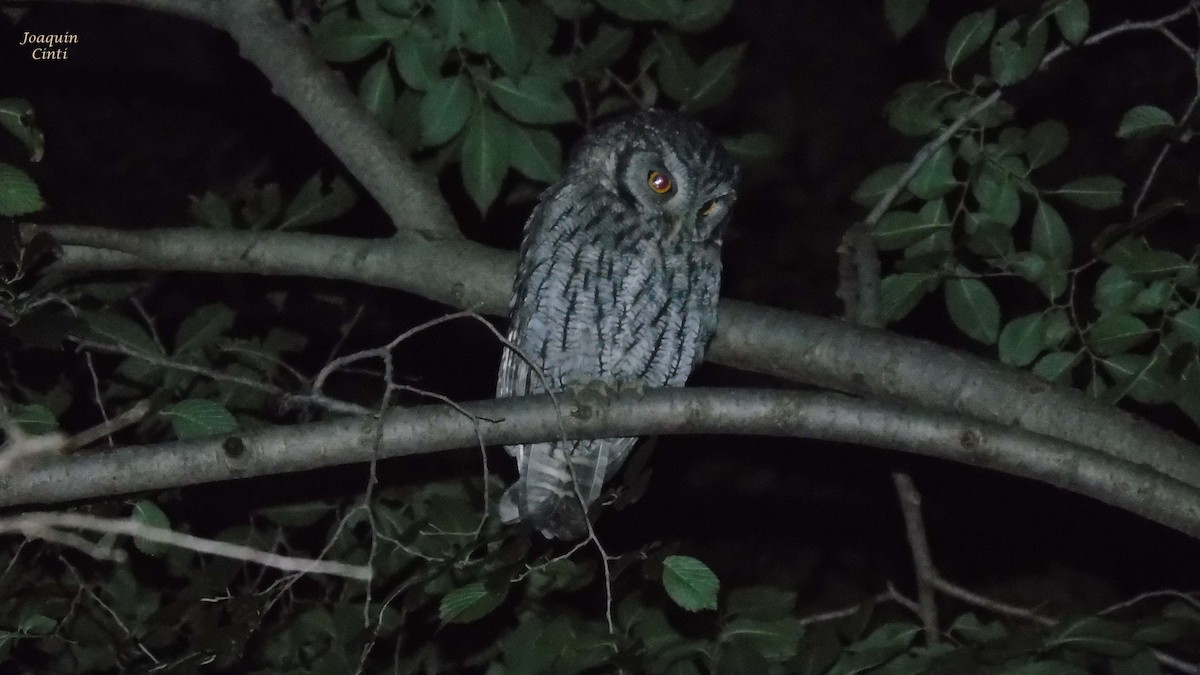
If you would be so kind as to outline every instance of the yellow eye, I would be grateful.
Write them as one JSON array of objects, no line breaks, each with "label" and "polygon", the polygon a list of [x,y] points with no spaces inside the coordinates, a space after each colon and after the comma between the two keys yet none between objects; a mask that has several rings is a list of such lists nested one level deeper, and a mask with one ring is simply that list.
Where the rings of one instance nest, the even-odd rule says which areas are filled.
[{"label": "yellow eye", "polygon": [[702,217],[706,217],[711,215],[716,209],[717,204],[716,200],[708,200],[700,209],[698,214]]},{"label": "yellow eye", "polygon": [[669,174],[655,170],[651,170],[648,175],[647,180],[650,189],[659,194],[665,194],[673,188],[673,183]]}]

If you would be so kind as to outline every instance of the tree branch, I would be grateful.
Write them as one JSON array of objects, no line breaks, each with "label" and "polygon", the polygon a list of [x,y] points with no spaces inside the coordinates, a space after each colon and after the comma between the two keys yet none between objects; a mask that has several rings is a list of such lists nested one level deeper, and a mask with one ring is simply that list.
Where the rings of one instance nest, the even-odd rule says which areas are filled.
[{"label": "tree branch", "polygon": [[359,462],[479,445],[536,442],[562,438],[589,438],[691,433],[789,436],[862,444],[943,458],[1030,478],[1091,497],[1200,538],[1200,490],[1140,465],[1013,427],[977,422],[955,415],[834,395],[768,390],[730,389],[664,389],[649,391],[643,396],[624,394],[602,408],[581,407],[560,416],[550,396],[465,403],[458,407],[435,405],[386,411],[379,422],[373,418],[346,418],[328,422],[269,428],[222,438],[129,447],[77,456],[31,460],[0,477],[0,505],[47,504]]},{"label": "tree branch", "polygon": [[[784,310],[727,300],[721,302],[718,329],[706,357],[716,363],[846,392],[956,412],[1003,425],[1010,425],[1106,452],[1112,456],[1145,464],[1187,483],[1200,487],[1200,448],[1175,435],[1077,391],[1052,385],[1030,374],[928,342]],[[297,275],[353,281],[404,290],[448,305],[494,314],[506,313],[516,259],[515,254],[465,240],[396,242],[288,232],[258,233],[187,228],[126,232],[93,227],[24,225],[24,235],[44,230],[64,246],[56,271],[144,270]]]}]

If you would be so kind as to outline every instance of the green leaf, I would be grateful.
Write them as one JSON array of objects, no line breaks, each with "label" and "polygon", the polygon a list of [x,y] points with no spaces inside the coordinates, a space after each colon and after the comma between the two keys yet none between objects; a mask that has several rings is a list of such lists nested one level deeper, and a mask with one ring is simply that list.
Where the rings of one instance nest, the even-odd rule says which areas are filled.
[{"label": "green leaf", "polygon": [[927,10],[928,0],[885,0],[884,5],[885,19],[889,28],[898,39],[910,32],[923,17]]},{"label": "green leaf", "polygon": [[1059,156],[1067,147],[1069,140],[1069,133],[1067,128],[1063,123],[1056,120],[1047,120],[1033,126],[1029,131],[1026,138],[1026,150],[1030,168],[1033,169],[1043,166]]},{"label": "green leaf", "polygon": [[481,107],[471,120],[467,128],[462,149],[462,170],[465,186],[472,199],[484,213],[499,194],[501,184],[510,164],[509,140],[505,132],[506,125],[496,112],[486,107]]},{"label": "green leaf", "polygon": [[0,102],[0,125],[21,142],[26,148],[30,154],[30,161],[37,162],[42,159],[44,152],[44,137],[41,131],[34,125],[34,111],[31,105],[27,100],[18,98],[2,98]]},{"label": "green leaf", "polygon": [[942,145],[921,167],[907,186],[910,191],[921,199],[930,200],[938,198],[949,192],[958,184],[953,174],[954,153],[948,145]]},{"label": "green leaf", "polygon": [[1095,293],[1093,299],[1094,306],[1103,313],[1127,309],[1142,289],[1142,284],[1129,278],[1124,269],[1118,266],[1113,266],[1104,271],[1097,280]]},{"label": "green leaf", "polygon": [[333,62],[351,62],[359,60],[377,49],[386,42],[388,36],[385,32],[365,21],[339,16],[331,16],[319,22],[313,31],[313,43],[316,50],[323,59]]},{"label": "green leaf", "polygon": [[1192,263],[1180,255],[1170,251],[1131,248],[1126,250],[1120,264],[1131,278],[1142,281],[1169,278],[1196,269]]},{"label": "green leaf", "polygon": [[623,18],[635,21],[643,21],[666,20],[679,15],[683,8],[682,0],[597,0],[599,5]]},{"label": "green leaf", "polygon": [[1074,334],[1074,328],[1065,309],[1061,308],[1048,309],[1045,315],[1043,347],[1050,349],[1058,349]]},{"label": "green leaf", "polygon": [[550,124],[569,121],[575,118],[575,108],[560,85],[552,81],[532,76],[526,76],[517,81],[505,76],[489,83],[491,97],[501,109],[518,121],[534,124]]},{"label": "green leaf", "polygon": [[742,44],[720,50],[707,59],[699,68],[688,97],[681,102],[686,109],[698,110],[710,107],[725,100],[732,92],[736,83],[736,75],[745,53],[746,45]]},{"label": "green leaf", "polygon": [[1127,394],[1138,402],[1151,405],[1158,405],[1168,403],[1174,400],[1176,383],[1167,371],[1165,359],[1139,354],[1120,354],[1106,358],[1102,362],[1105,369],[1117,384],[1111,395],[1115,400]]},{"label": "green leaf", "polygon": [[34,613],[27,616],[23,617],[18,626],[18,631],[23,634],[28,635],[48,635],[58,626],[58,622],[52,618],[39,613]]},{"label": "green leaf", "polygon": [[394,58],[398,73],[409,87],[422,91],[426,90],[440,78],[440,70],[445,57],[444,51],[431,36],[423,32],[411,31],[401,38],[394,41]]},{"label": "green leaf", "polygon": [[942,106],[953,94],[953,90],[941,83],[922,81],[917,81],[900,86],[884,108],[889,125],[906,136],[926,136],[938,130],[942,125],[944,118]]},{"label": "green leaf", "polygon": [[1022,45],[1014,39],[1020,27],[1020,22],[1015,19],[1006,24],[997,31],[993,38],[990,50],[991,65],[993,77],[1000,86],[1012,85],[1030,76],[1040,64],[1045,52],[1045,48],[1048,37],[1048,28],[1044,22],[1039,22],[1031,26],[1026,37],[1026,43]]},{"label": "green leaf", "polygon": [[279,216],[283,208],[283,202],[281,189],[279,183],[268,183],[254,193],[243,205],[240,211],[243,221],[254,230],[262,229]]},{"label": "green leaf", "polygon": [[655,40],[643,53],[643,59],[651,59],[658,75],[658,83],[662,90],[668,97],[681,102],[688,99],[698,77],[698,67],[688,53],[678,35],[671,33],[665,33],[657,36]]},{"label": "green leaf", "polygon": [[409,13],[412,8],[404,6],[406,0],[356,0],[355,5],[361,18],[376,27],[380,32],[388,35],[393,38],[403,34],[412,23],[407,17],[401,17],[400,15]]},{"label": "green leaf", "polygon": [[1033,362],[1042,351],[1045,331],[1045,316],[1039,312],[1026,315],[1013,320],[1007,324],[999,334],[998,342],[999,358],[1003,363],[1020,367],[1026,366]]},{"label": "green leaf", "polygon": [[396,95],[396,88],[386,59],[382,59],[371,66],[364,75],[360,83],[359,92],[359,97],[364,106],[384,125],[389,124],[395,109]]},{"label": "green leaf", "polygon": [[777,158],[782,154],[779,140],[768,134],[760,132],[750,132],[744,135],[736,137],[722,137],[721,142],[738,163],[742,165],[748,165],[757,164]]},{"label": "green leaf", "polygon": [[45,205],[37,185],[25,172],[18,168],[4,163],[0,163],[0,216],[11,217],[20,216],[41,210]]},{"label": "green leaf", "polygon": [[1064,38],[1072,44],[1079,44],[1087,34],[1090,19],[1088,6],[1084,0],[1066,0],[1055,9],[1054,18]]},{"label": "green leaf", "polygon": [[1046,297],[1052,301],[1056,300],[1066,292],[1069,282],[1069,276],[1066,272],[1053,266],[1049,266],[1041,279],[1036,282],[1036,284]]},{"label": "green leaf", "polygon": [[468,78],[462,74],[452,77],[439,79],[430,86],[426,95],[419,101],[418,112],[421,123],[421,141],[427,145],[440,145],[448,141],[461,131],[471,115],[474,104],[473,89]]},{"label": "green leaf", "polygon": [[1047,640],[1047,647],[1068,647],[1074,650],[1082,650],[1109,656],[1130,656],[1138,647],[1130,643],[1131,628],[1126,624],[1097,617],[1085,617],[1060,628],[1056,635]]},{"label": "green leaf", "polygon": [[721,634],[721,642],[741,640],[753,646],[758,653],[769,661],[781,662],[791,658],[796,655],[800,638],[804,630],[798,619],[790,617],[767,620],[739,617],[725,625]]},{"label": "green leaf", "polygon": [[996,342],[999,330],[1000,310],[997,300],[991,290],[979,279],[950,279],[945,283],[945,296],[946,304],[953,322],[968,336],[986,344],[992,344]]},{"label": "green leaf", "polygon": [[1151,137],[1168,132],[1174,128],[1176,123],[1170,113],[1158,107],[1149,105],[1140,105],[1132,108],[1124,114],[1116,134],[1119,138],[1144,138]]},{"label": "green leaf", "polygon": [[959,63],[970,56],[986,43],[995,25],[996,12],[993,7],[986,10],[969,14],[959,20],[950,33],[947,42],[944,58],[947,69],[952,70]]},{"label": "green leaf", "polygon": [[882,319],[887,323],[896,321],[908,315],[926,294],[936,288],[940,277],[934,272],[908,272],[886,276],[881,282],[880,299],[880,311]]},{"label": "green leaf", "polygon": [[671,25],[678,30],[686,32],[701,32],[709,30],[717,26],[725,17],[733,7],[734,0],[686,0],[682,8],[671,21]]},{"label": "green leaf", "polygon": [[598,71],[611,65],[628,52],[632,44],[632,30],[620,29],[604,22],[599,27],[595,36],[575,57],[573,69],[577,75]]},{"label": "green leaf", "polygon": [[562,148],[556,136],[549,131],[529,128],[518,124],[510,124],[511,130],[509,138],[512,166],[531,179],[547,183],[553,183],[562,172]]},{"label": "green leaf", "polygon": [[943,200],[938,199],[927,203],[919,213],[903,211],[890,211],[881,218],[876,227],[879,249],[884,250],[894,250],[906,248],[936,232],[948,229],[951,225]]},{"label": "green leaf", "polygon": [[1014,225],[1020,214],[1020,201],[1016,181],[1003,169],[990,162],[981,166],[977,174],[971,182],[971,190],[983,211],[996,220],[1010,226]]},{"label": "green leaf", "polygon": [[481,12],[479,0],[433,0],[434,12],[433,16],[435,24],[440,26],[453,45],[461,44],[463,35],[473,31],[479,22]]},{"label": "green leaf", "polygon": [[217,338],[231,329],[234,323],[235,313],[229,307],[219,304],[210,304],[200,308],[182,321],[176,335],[174,354],[179,355],[198,350],[215,342]]},{"label": "green leaf", "polygon": [[702,562],[692,557],[673,555],[664,559],[663,566],[662,583],[669,597],[682,608],[688,611],[698,611],[704,609],[716,609],[719,581],[715,574]]},{"label": "green leaf", "polygon": [[421,138],[424,124],[420,114],[420,103],[425,98],[423,94],[413,89],[404,88],[396,99],[396,109],[388,132],[404,148],[410,153],[422,146]]},{"label": "green leaf", "polygon": [[1072,181],[1052,192],[1084,207],[1095,209],[1104,209],[1119,205],[1122,200],[1122,194],[1124,187],[1123,181],[1111,176],[1093,176]]},{"label": "green leaf", "polygon": [[1055,209],[1045,202],[1039,200],[1033,223],[1032,242],[1032,251],[1056,266],[1065,268],[1071,261],[1073,253],[1073,247],[1070,233],[1063,219]]},{"label": "green leaf", "polygon": [[1066,384],[1070,372],[1079,361],[1082,353],[1076,352],[1067,352],[1060,351],[1048,353],[1036,362],[1031,370],[1034,374],[1048,381]]},{"label": "green leaf", "polygon": [[902,175],[907,170],[908,165],[904,163],[889,164],[876,170],[866,177],[853,194],[852,198],[855,203],[866,208],[871,208],[899,181]]},{"label": "green leaf", "polygon": [[527,27],[528,18],[526,9],[518,3],[509,1],[492,0],[484,5],[477,26],[477,38],[481,47],[508,75],[515,76],[523,74],[527,68],[533,55]]},{"label": "green leaf", "polygon": [[1021,277],[1033,283],[1037,283],[1043,280],[1051,268],[1045,259],[1038,254],[1030,252],[1018,252],[1011,257],[1010,268]]},{"label": "green leaf", "polygon": [[1190,307],[1179,312],[1171,317],[1171,323],[1174,334],[1178,335],[1185,341],[1194,345],[1200,346],[1200,310],[1194,307]]},{"label": "green leaf", "polygon": [[1172,294],[1174,290],[1174,286],[1172,282],[1166,279],[1160,279],[1153,282],[1145,289],[1139,292],[1129,310],[1136,314],[1156,314],[1166,309],[1172,301]]},{"label": "green leaf", "polygon": [[987,212],[981,212],[977,213],[967,212],[966,217],[967,248],[972,252],[987,258],[1003,259],[1011,256],[1015,248],[1011,226],[999,220]]},{"label": "green leaf", "polygon": [[87,337],[106,344],[121,346],[134,353],[161,355],[162,351],[149,332],[138,323],[123,316],[108,312],[82,312],[80,317],[87,322]]},{"label": "green leaf", "polygon": [[233,208],[227,200],[211,192],[205,192],[200,198],[189,196],[190,203],[189,212],[192,218],[202,225],[223,229],[233,228]]},{"label": "green leaf", "polygon": [[[170,522],[165,513],[153,502],[143,499],[135,503],[131,515],[131,519],[144,525],[159,529],[170,530]],[[167,545],[160,542],[134,537],[133,542],[136,547],[145,554],[153,556],[159,556],[167,549]]]},{"label": "green leaf", "polygon": [[439,618],[444,623],[456,623],[463,624],[475,621],[490,613],[500,605],[508,595],[508,585],[489,589],[489,585],[482,582],[475,582],[451,591],[444,596],[439,605]]},{"label": "green leaf", "polygon": [[237,429],[236,420],[223,406],[215,402],[201,399],[185,399],[163,410],[161,414],[169,419],[170,424],[178,439],[187,440],[231,433]]},{"label": "green leaf", "polygon": [[764,620],[772,620],[790,616],[795,608],[797,596],[796,592],[768,586],[756,586],[731,590],[726,605],[726,613],[730,616],[738,616]]},{"label": "green leaf", "polygon": [[40,435],[57,431],[59,427],[53,412],[44,406],[37,404],[15,405],[9,412],[11,419],[26,433],[32,435]]},{"label": "green leaf", "polygon": [[544,3],[558,18],[572,21],[578,19],[584,18],[594,11],[589,0],[543,0]]},{"label": "green leaf", "polygon": [[1104,314],[1088,328],[1086,339],[1092,349],[1102,355],[1113,355],[1125,352],[1149,338],[1154,333],[1143,321],[1129,314],[1121,313]]},{"label": "green leaf", "polygon": [[352,208],[356,200],[355,196],[346,180],[340,176],[336,176],[330,181],[327,192],[318,172],[305,182],[285,210],[277,229],[282,230],[303,228],[312,225],[330,221],[344,214]]}]

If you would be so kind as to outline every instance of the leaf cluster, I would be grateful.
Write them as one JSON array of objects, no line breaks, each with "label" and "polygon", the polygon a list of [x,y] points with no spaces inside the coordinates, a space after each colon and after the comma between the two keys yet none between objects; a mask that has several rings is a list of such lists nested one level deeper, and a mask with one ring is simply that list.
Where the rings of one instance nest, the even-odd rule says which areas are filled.
[{"label": "leaf cluster", "polygon": [[[565,125],[589,127],[595,119],[623,110],[656,104],[660,91],[686,109],[697,110],[717,104],[731,94],[745,45],[722,49],[697,62],[684,44],[684,35],[716,26],[732,6],[732,0],[671,0],[664,2],[636,0],[564,0],[540,3],[511,0],[356,0],[329,6],[313,28],[313,40],[321,56],[335,64],[355,64],[359,99],[405,147],[429,159],[434,168],[457,162],[466,191],[483,212],[496,200],[510,169],[537,183],[551,183],[562,171],[564,151],[556,128]],[[635,37],[652,31],[655,38],[637,54],[634,50]]]},{"label": "leaf cluster", "polygon": [[[892,271],[882,281],[880,314],[889,322],[901,320],[931,294],[940,294],[952,323],[968,338],[996,347],[1000,360],[1055,382],[1084,386],[1092,395],[1114,403],[1126,397],[1148,404],[1174,403],[1200,425],[1200,344],[1195,337],[1200,299],[1200,249],[1180,252],[1156,248],[1135,224],[1097,235],[1088,246],[1079,241],[1084,210],[1107,211],[1134,204],[1123,181],[1110,175],[1086,175],[1047,187],[1042,168],[1058,160],[1071,143],[1068,126],[1048,119],[1027,127],[1016,122],[1015,108],[1002,98],[972,118],[933,153],[874,226],[879,248],[892,256]],[[1063,48],[1080,43],[1087,37],[1089,14],[1085,0],[1047,1],[1039,11],[998,24],[996,8],[965,15],[946,36],[944,78],[900,86],[885,110],[890,127],[909,137],[932,139],[985,98],[987,91],[1016,85],[1049,62],[1052,26]],[[1154,105],[1135,105],[1115,124],[1114,135],[1133,143],[1191,141],[1187,122]],[[860,205],[871,208],[898,182],[908,163],[883,166],[866,177],[853,196]],[[1015,282],[1035,288],[1044,305],[1029,312],[1028,306],[1005,311],[1000,301]],[[899,18],[924,12],[924,2],[888,2],[893,29],[909,25]],[[986,69],[972,75],[970,87],[958,84],[962,69],[980,61],[988,44]]]}]

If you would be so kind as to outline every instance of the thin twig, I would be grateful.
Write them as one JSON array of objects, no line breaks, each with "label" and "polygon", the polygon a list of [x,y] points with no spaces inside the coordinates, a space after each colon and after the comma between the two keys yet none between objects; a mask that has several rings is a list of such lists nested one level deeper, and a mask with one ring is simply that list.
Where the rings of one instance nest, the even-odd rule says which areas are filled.
[{"label": "thin twig", "polygon": [[[349,564],[284,556],[244,546],[212,540],[149,525],[130,519],[110,519],[75,513],[30,512],[15,516],[0,518],[0,532],[19,533],[62,542],[64,536],[78,536],[63,532],[62,528],[129,536],[197,552],[251,562],[285,571],[324,574],[369,582],[372,574],[370,567]],[[95,555],[98,546],[89,542],[90,555]]]},{"label": "thin twig", "polygon": [[928,538],[921,510],[921,495],[917,490],[911,476],[903,472],[894,472],[892,475],[904,519],[907,538],[913,558],[918,592],[919,612],[929,644],[937,644],[940,634],[936,601],[933,585],[938,576],[929,547]]}]

